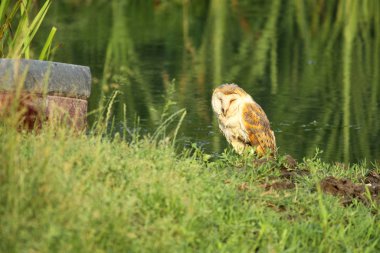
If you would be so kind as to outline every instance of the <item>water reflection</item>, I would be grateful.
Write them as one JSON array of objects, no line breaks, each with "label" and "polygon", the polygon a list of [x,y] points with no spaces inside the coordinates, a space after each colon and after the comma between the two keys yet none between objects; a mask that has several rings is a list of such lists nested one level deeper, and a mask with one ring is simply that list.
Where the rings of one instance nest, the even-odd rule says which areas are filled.
[{"label": "water reflection", "polygon": [[266,111],[275,132],[280,152],[292,154],[299,158],[313,155],[317,146],[325,152],[321,155],[325,160],[342,161],[375,160],[379,158],[380,114],[380,79],[379,75],[380,45],[380,1],[369,0],[359,4],[355,1],[246,1],[240,0],[222,1],[218,0],[148,1],[113,0],[109,1],[76,1],[54,3],[48,20],[59,28],[57,40],[65,44],[56,54],[54,60],[89,65],[96,80],[90,102],[90,108],[94,109],[116,89],[123,91],[115,106],[114,115],[120,121],[124,116],[124,103],[129,121],[139,114],[143,128],[153,129],[159,121],[172,79],[176,80],[176,93],[172,98],[178,102],[172,109],[187,108],[188,114],[181,129],[181,139],[199,143],[209,152],[221,152],[228,145],[217,129],[217,124],[210,105],[211,90],[222,83],[235,82],[242,86]]}]

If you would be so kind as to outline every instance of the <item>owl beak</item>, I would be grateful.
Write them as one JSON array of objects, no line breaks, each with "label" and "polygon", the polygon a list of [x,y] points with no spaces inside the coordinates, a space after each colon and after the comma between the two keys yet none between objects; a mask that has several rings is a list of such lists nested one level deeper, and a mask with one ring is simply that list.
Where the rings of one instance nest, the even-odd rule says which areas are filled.
[{"label": "owl beak", "polygon": [[226,99],[222,101],[222,103],[221,110],[223,115],[226,116],[229,106],[229,101],[227,101]]}]

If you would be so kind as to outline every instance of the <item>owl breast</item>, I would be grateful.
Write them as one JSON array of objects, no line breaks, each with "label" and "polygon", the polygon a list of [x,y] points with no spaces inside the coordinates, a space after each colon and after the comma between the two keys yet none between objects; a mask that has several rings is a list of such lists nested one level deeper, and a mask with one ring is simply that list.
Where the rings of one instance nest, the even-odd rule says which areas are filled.
[{"label": "owl breast", "polygon": [[232,144],[235,149],[240,153],[242,152],[245,146],[249,141],[249,137],[247,133],[244,128],[244,123],[241,121],[243,112],[241,105],[238,105],[236,110],[232,112],[228,111],[225,116],[221,114],[218,116],[219,126],[220,129],[226,138],[229,143]]}]

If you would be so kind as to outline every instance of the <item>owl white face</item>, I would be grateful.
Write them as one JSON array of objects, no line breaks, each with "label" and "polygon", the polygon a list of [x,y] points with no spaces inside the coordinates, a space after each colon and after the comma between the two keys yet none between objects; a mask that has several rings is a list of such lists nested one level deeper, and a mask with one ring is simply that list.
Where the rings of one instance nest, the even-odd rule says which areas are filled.
[{"label": "owl white face", "polygon": [[234,113],[238,110],[239,104],[240,104],[241,96],[237,94],[229,94],[227,95],[220,91],[216,90],[213,94],[212,99],[212,106],[215,113],[219,116],[225,116],[230,115]]},{"label": "owl white face", "polygon": [[212,96],[212,107],[215,113],[218,115],[222,114],[222,100],[221,96],[222,96],[221,92],[214,92]]}]

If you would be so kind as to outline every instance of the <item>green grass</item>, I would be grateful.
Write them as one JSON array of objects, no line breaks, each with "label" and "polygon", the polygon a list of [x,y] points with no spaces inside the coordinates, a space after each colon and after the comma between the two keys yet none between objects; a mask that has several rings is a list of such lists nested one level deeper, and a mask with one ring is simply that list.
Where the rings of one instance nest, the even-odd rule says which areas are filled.
[{"label": "green grass", "polygon": [[227,152],[211,160],[208,155],[196,150],[184,150],[178,154],[170,141],[154,141],[146,136],[127,142],[117,136],[113,139],[99,135],[73,133],[63,129],[43,129],[39,134],[23,133],[3,125],[0,130],[0,252],[252,252],[256,251],[263,252],[379,252],[380,217],[377,207],[367,207],[356,201],[350,206],[342,207],[339,198],[319,193],[315,183],[327,175],[350,178],[356,181],[367,172],[368,165],[355,165],[345,169],[338,165],[325,164],[317,158],[306,159],[303,165],[311,170],[311,176],[296,177],[296,188],[284,191],[266,190],[262,185],[278,176],[279,172],[267,165],[254,167],[250,157],[243,157]]}]

